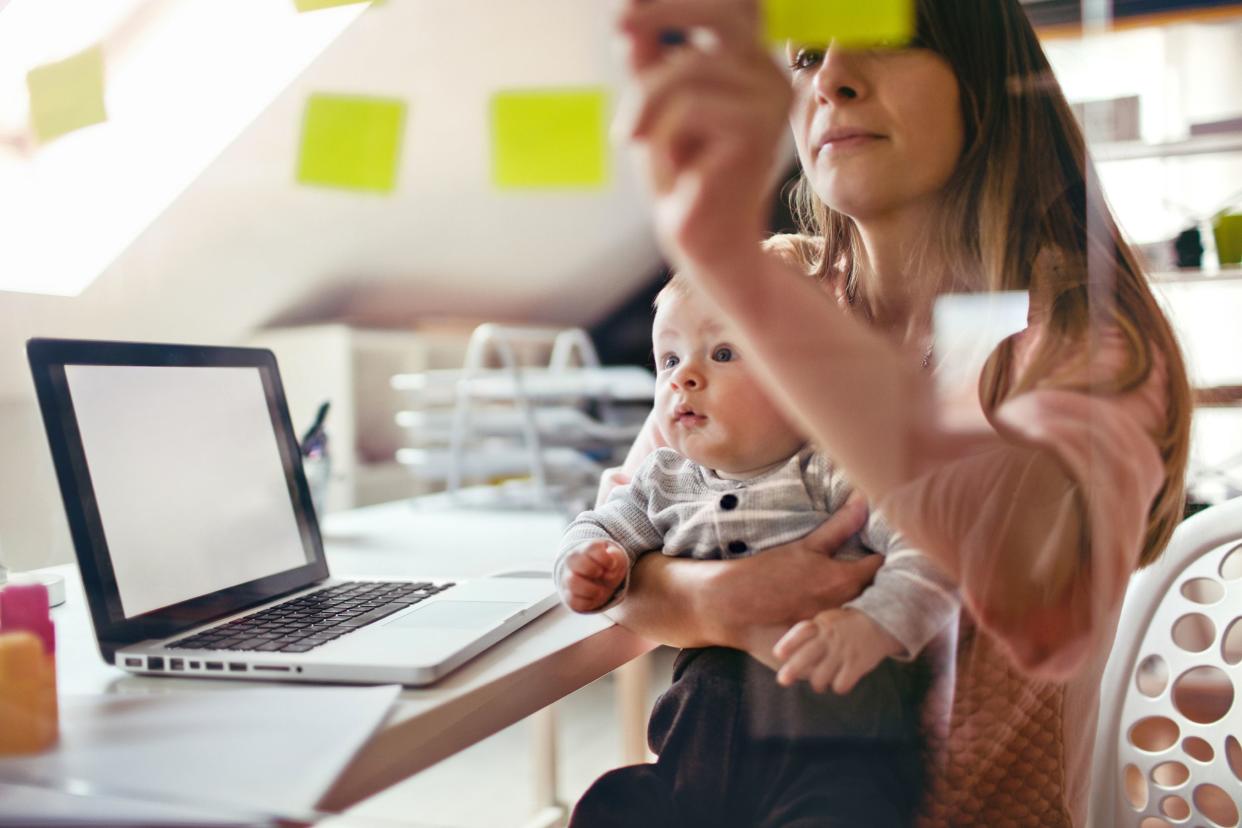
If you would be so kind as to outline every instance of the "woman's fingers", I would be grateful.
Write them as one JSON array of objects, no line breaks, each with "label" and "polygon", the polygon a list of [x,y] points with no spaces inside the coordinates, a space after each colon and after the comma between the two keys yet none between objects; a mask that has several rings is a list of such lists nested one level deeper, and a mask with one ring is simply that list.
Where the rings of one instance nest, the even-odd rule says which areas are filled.
[{"label": "woman's fingers", "polygon": [[884,556],[877,554],[869,554],[860,560],[844,562],[850,572],[857,580],[859,587],[859,592],[873,581],[877,572],[882,566],[884,562]]},{"label": "woman's fingers", "polygon": [[[709,269],[718,263],[735,264],[756,251],[772,197],[772,169],[785,131],[792,98],[791,81],[766,52],[759,35],[758,0],[628,0],[619,24],[630,48],[630,72],[635,84],[632,118],[617,121],[641,141],[648,185],[655,196],[654,212],[657,233],[669,259],[682,269]],[[668,45],[670,32],[684,38],[680,45]]]},{"label": "woman's fingers", "polygon": [[[704,93],[694,96],[681,95],[671,99],[650,126],[650,145],[657,164],[655,186],[656,193],[668,193],[682,179],[677,175],[691,167],[700,167],[694,181],[712,184],[713,177],[720,174],[709,153],[719,153],[736,144],[736,131],[745,127],[752,110],[746,103],[723,93]],[[689,234],[677,237],[677,241],[685,243]],[[686,222],[691,228],[700,226]]]},{"label": "woman's fingers", "polygon": [[635,71],[642,71],[673,50],[698,47],[668,45],[667,32],[687,33],[693,30],[706,32],[716,46],[730,50],[745,48],[761,51],[758,22],[757,0],[630,0],[618,21],[621,29],[631,40],[630,64]]},{"label": "woman's fingers", "polygon": [[645,139],[653,123],[664,111],[672,100],[689,95],[695,97],[707,93],[725,94],[732,98],[760,91],[753,72],[694,50],[684,50],[639,76],[642,96],[638,99],[628,124],[624,124],[631,138],[640,140]]},{"label": "woman's fingers", "polygon": [[633,478],[621,467],[614,467],[605,470],[601,477],[596,500],[596,506],[602,505],[607,500],[613,489],[629,484]]}]

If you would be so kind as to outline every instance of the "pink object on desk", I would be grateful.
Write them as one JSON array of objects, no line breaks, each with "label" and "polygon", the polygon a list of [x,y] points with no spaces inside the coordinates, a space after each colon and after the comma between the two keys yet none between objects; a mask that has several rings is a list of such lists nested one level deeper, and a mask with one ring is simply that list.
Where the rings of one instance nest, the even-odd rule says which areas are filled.
[{"label": "pink object on desk", "polygon": [[41,584],[12,584],[0,589],[0,632],[10,632],[25,631],[33,634],[41,640],[45,654],[55,654],[55,631],[50,617],[47,588]]}]

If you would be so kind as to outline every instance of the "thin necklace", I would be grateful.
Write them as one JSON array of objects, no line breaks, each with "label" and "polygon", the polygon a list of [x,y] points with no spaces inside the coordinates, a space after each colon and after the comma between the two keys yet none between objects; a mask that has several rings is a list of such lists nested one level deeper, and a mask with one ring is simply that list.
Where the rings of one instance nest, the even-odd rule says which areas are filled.
[{"label": "thin necklace", "polygon": [[[846,304],[853,308],[855,299],[858,293],[858,288],[857,283],[847,282],[845,291],[846,297]],[[928,370],[931,365],[931,358],[933,358],[935,347],[935,341],[931,341],[923,352],[923,370]]]}]

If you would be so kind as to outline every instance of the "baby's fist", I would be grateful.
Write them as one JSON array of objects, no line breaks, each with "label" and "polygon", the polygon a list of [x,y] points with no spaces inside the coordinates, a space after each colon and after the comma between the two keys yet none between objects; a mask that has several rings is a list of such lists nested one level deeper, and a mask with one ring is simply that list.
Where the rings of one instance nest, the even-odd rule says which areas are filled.
[{"label": "baby's fist", "polygon": [[629,566],[629,558],[623,549],[614,542],[606,540],[592,540],[579,545],[566,555],[558,588],[565,604],[576,612],[589,612],[597,610],[607,604],[625,579]]}]

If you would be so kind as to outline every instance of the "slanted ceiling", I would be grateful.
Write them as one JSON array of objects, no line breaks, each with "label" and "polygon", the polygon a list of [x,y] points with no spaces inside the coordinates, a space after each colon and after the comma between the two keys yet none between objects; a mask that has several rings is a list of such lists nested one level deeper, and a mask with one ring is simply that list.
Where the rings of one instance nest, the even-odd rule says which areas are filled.
[{"label": "slanted ceiling", "polygon": [[[502,88],[602,86],[619,91],[621,69],[612,34],[612,4],[606,0],[389,0],[366,11],[315,59],[80,296],[72,298],[0,293],[0,396],[28,393],[20,345],[31,335],[234,343],[272,321],[310,321],[342,314],[388,326],[409,327],[426,318],[457,317],[590,325],[639,288],[658,263],[639,186],[624,151],[615,156],[610,185],[597,191],[522,193],[497,191],[490,182],[487,111],[490,95]],[[377,95],[403,99],[408,109],[398,188],[389,196],[300,187],[293,178],[303,107],[312,92]],[[218,52],[227,61],[227,43]]]}]

